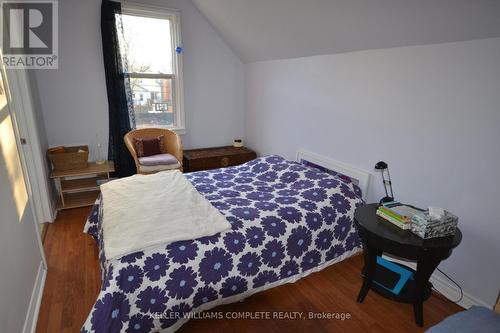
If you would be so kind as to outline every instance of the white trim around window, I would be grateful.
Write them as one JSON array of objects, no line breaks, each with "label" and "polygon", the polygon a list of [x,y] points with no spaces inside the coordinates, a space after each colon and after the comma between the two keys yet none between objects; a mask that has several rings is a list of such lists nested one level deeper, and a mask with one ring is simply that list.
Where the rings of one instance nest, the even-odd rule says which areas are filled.
[{"label": "white trim around window", "polygon": [[183,75],[182,52],[179,54],[175,53],[178,46],[182,47],[180,13],[178,10],[157,6],[152,6],[126,1],[122,1],[122,14],[146,17],[152,18],[167,19],[171,22],[172,59],[173,70],[174,74],[173,87],[173,97],[175,110],[175,117],[174,126],[167,127],[172,130],[173,130],[179,134],[185,134],[186,130],[185,122],[184,107],[183,80]]}]

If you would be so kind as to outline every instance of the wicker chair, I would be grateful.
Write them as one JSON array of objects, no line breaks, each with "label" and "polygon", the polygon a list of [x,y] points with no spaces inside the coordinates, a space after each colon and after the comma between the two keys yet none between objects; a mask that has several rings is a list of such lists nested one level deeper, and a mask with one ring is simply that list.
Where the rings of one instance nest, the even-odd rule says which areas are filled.
[{"label": "wicker chair", "polygon": [[[132,130],[124,136],[124,140],[127,147],[134,159],[137,171],[140,174],[148,174],[155,173],[159,171],[177,169],[182,171],[183,153],[182,144],[178,134],[168,129],[151,128]],[[141,165],[140,161],[137,155],[134,142],[134,138],[146,138],[157,137],[161,135],[165,137],[166,152],[172,155],[177,159],[178,163],[172,167],[172,165],[163,166],[161,165],[153,167]]]}]

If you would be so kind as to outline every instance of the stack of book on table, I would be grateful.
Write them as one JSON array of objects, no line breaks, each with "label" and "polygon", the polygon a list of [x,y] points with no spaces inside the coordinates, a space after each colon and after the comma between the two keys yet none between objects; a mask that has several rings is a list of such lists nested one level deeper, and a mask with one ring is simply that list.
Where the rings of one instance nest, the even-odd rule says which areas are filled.
[{"label": "stack of book on table", "polygon": [[411,228],[411,222],[413,215],[420,213],[421,211],[413,207],[401,203],[399,202],[394,201],[390,202],[384,203],[380,205],[377,211],[377,215],[378,215],[389,222],[397,226],[402,229],[407,230]]}]

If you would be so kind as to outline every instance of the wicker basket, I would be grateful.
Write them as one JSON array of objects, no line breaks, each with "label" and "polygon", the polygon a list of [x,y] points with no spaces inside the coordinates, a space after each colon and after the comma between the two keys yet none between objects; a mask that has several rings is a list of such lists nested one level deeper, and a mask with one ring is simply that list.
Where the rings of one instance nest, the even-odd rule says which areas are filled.
[{"label": "wicker basket", "polygon": [[48,157],[51,162],[53,166],[54,171],[64,171],[85,168],[88,166],[89,147],[87,145],[83,146],[61,147],[52,148],[48,150]]}]

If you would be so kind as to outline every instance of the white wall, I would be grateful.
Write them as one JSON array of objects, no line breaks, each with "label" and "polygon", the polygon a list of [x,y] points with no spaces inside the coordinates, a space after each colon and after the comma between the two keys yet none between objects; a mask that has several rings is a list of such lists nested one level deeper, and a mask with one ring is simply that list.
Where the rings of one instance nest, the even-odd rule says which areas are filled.
[{"label": "white wall", "polygon": [[[108,109],[102,53],[102,47],[100,27],[100,0],[66,0],[59,3],[59,70],[36,70],[36,76],[49,145],[89,144],[94,150],[98,140],[107,148],[108,134]],[[142,0],[141,2],[153,5],[159,5],[180,10],[183,47],[185,110],[187,131],[182,140],[186,148],[231,144],[233,138],[243,136],[243,96],[244,70],[241,62],[189,0]]]},{"label": "white wall", "polygon": [[[381,159],[389,163],[396,199],[423,207],[430,205],[441,206],[460,216],[459,225],[463,233],[463,242],[440,267],[458,281],[468,293],[488,304],[494,304],[500,285],[500,241],[500,218],[498,214],[498,202],[500,195],[500,59],[500,38],[451,43],[377,50],[255,63],[246,66],[246,96],[245,135],[246,145],[262,154],[277,153],[293,159],[297,148],[301,147],[371,171],[375,163]],[[378,201],[382,194],[380,178],[377,174],[369,196],[369,201]]]}]

